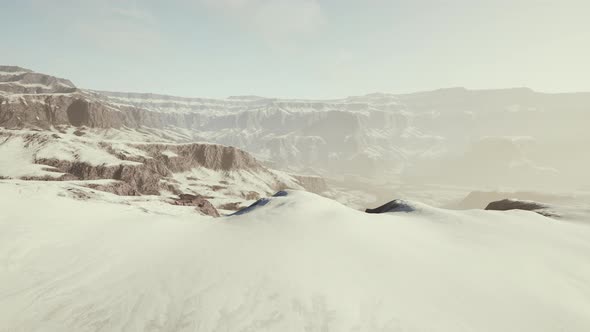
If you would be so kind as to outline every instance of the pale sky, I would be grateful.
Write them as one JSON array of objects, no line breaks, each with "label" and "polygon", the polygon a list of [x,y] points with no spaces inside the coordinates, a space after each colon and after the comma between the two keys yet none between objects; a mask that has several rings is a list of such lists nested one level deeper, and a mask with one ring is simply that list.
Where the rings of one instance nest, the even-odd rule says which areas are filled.
[{"label": "pale sky", "polygon": [[0,28],[4,36],[0,47],[0,63],[20,66],[70,79],[79,87],[102,90],[148,92],[197,97],[221,97],[251,94],[273,97],[329,98],[377,92],[399,93],[448,87],[489,88],[528,87],[545,92],[590,91],[590,1],[578,0],[363,0],[145,0],[0,0]]}]

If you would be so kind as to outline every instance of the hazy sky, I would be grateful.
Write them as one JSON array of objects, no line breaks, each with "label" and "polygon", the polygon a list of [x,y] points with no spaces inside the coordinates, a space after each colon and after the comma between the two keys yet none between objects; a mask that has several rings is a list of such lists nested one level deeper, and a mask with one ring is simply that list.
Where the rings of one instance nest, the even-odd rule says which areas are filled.
[{"label": "hazy sky", "polygon": [[0,63],[17,65],[71,79],[79,87],[119,91],[155,92],[186,96],[220,97],[247,94],[282,97],[331,98],[375,92],[407,92],[445,87],[489,88],[526,86],[543,91],[590,91],[590,0],[401,0],[172,0],[166,1],[116,0],[0,0],[0,28],[4,36],[0,47]]}]

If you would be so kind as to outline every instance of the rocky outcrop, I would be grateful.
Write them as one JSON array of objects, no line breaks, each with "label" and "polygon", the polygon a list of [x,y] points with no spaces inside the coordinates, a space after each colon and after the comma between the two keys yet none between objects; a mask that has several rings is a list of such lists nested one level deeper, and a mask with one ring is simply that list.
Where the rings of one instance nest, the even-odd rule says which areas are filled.
[{"label": "rocky outcrop", "polygon": [[189,170],[195,167],[204,167],[209,169],[226,171],[242,169],[257,170],[264,168],[252,155],[242,150],[232,147],[214,144],[137,144],[132,146],[147,152],[153,158],[159,162],[163,163],[172,173],[181,172]]},{"label": "rocky outcrop", "polygon": [[181,194],[178,199],[174,200],[172,203],[173,205],[190,206],[195,206],[198,211],[205,215],[208,215],[214,217],[219,217],[220,215],[216,208],[204,197],[199,195]]},{"label": "rocky outcrop", "polygon": [[[71,82],[16,67],[1,67],[3,72],[0,93],[0,126],[11,128],[33,127],[44,128],[62,125],[85,126],[93,128],[126,128],[158,130],[180,130],[188,140],[212,141],[220,144],[236,146],[291,170],[312,168],[321,174],[368,174],[377,179],[389,173],[399,174],[407,182],[485,184],[531,187],[526,184],[561,184],[569,173],[568,183],[578,184],[577,178],[585,174],[588,162],[585,143],[590,138],[585,127],[590,93],[544,94],[527,89],[471,90],[456,88],[401,95],[381,93],[330,100],[291,100],[246,96],[222,99],[188,98],[151,94],[123,93],[83,90],[67,90]],[[555,123],[560,128],[572,128],[562,135],[536,141],[534,137],[545,137],[556,128]],[[531,143],[512,142],[514,135],[531,138]]]},{"label": "rocky outcrop", "polygon": [[489,203],[484,210],[506,211],[511,210],[519,210],[532,211],[547,217],[555,217],[556,215],[548,211],[549,206],[544,204],[532,201],[528,201],[512,199],[506,199],[502,200]]},{"label": "rocky outcrop", "polygon": [[224,210],[237,211],[243,208],[240,202],[233,202],[229,203],[226,203],[219,206],[219,209]]},{"label": "rocky outcrop", "polygon": [[[295,189],[303,189],[299,184],[298,180],[283,173],[268,169],[260,164],[253,156],[237,148],[205,143],[172,144],[160,143],[133,143],[114,141],[103,141],[101,132],[84,127],[73,132],[73,128],[57,127],[58,131],[40,131],[0,130],[0,147],[8,153],[5,157],[14,158],[27,169],[22,172],[0,170],[0,176],[32,180],[61,181],[71,180],[94,181],[79,184],[98,190],[106,191],[119,195],[149,195],[193,193],[197,194],[204,192],[220,197],[234,198],[238,201],[255,200],[274,191],[288,188]],[[27,166],[31,163],[44,166]],[[212,176],[217,180],[211,181],[208,176]]]},{"label": "rocky outcrop", "polygon": [[44,74],[33,72],[30,70],[14,66],[0,66],[0,91],[4,93],[15,94],[31,94],[54,93],[70,93],[77,90],[73,83],[67,80]]},{"label": "rocky outcrop", "polygon": [[313,193],[320,194],[328,190],[327,182],[322,177],[316,176],[296,175],[292,175],[305,190]]},{"label": "rocky outcrop", "polygon": [[271,202],[273,200],[279,197],[285,197],[289,195],[287,191],[282,190],[277,192],[271,197],[267,197],[259,199],[255,202],[248,206],[239,210],[238,211],[231,214],[228,216],[237,216],[245,214],[264,206]]},{"label": "rocky outcrop", "polygon": [[131,195],[139,195],[143,194],[152,195],[159,195],[160,185],[160,180],[164,177],[169,175],[170,173],[166,168],[156,162],[148,161],[144,164],[97,165],[93,165],[86,162],[81,162],[53,159],[38,159],[35,163],[51,166],[58,171],[69,174],[80,180],[89,180],[108,179],[117,180],[126,184],[123,186],[96,186],[95,189],[100,189],[118,194]]},{"label": "rocky outcrop", "polygon": [[366,213],[374,214],[378,214],[392,212],[412,212],[416,210],[415,207],[406,201],[397,199],[387,203],[376,208],[370,209],[365,210]]},{"label": "rocky outcrop", "polygon": [[570,201],[574,198],[570,197],[571,196],[528,191],[505,192],[497,191],[471,191],[464,199],[457,203],[449,206],[447,208],[458,209],[484,209],[491,202],[506,200],[508,199],[524,201],[533,201],[551,203],[560,203]]},{"label": "rocky outcrop", "polygon": [[[50,166],[55,171],[66,173],[69,177],[64,179],[92,180],[103,179],[118,180],[128,184],[124,187],[112,185],[97,187],[117,194],[136,195],[146,194],[153,195],[158,195],[161,188],[161,180],[170,176],[174,173],[185,172],[198,167],[202,167],[214,170],[224,171],[241,170],[264,170],[257,160],[247,153],[236,148],[210,144],[143,144],[129,145],[146,152],[147,157],[131,156],[118,152],[108,143],[102,143],[102,147],[121,160],[121,164],[115,165],[94,165],[87,162],[44,158],[35,160],[35,163]],[[177,188],[167,188],[174,193]],[[173,183],[168,185],[173,187]]]}]

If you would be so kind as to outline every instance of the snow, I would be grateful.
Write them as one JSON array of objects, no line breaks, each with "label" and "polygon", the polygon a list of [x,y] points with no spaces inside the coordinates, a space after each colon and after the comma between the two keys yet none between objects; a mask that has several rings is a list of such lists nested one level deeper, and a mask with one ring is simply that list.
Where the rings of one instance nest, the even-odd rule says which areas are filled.
[{"label": "snow", "polygon": [[112,148],[114,152],[123,154],[127,156],[128,157],[138,157],[142,158],[151,159],[151,157],[144,151],[136,148],[124,143],[114,141],[116,142],[110,142],[111,148]]},{"label": "snow", "polygon": [[[75,130],[71,128],[69,133],[39,132],[27,130],[12,131],[0,129],[0,176],[18,177],[36,175],[36,176],[51,175],[59,176],[61,173],[39,171],[49,166],[34,164],[35,160],[44,159],[55,159],[74,162],[83,162],[93,165],[104,165],[108,166],[125,164],[130,165],[141,165],[137,162],[122,160],[109,153],[101,145],[102,139],[89,132],[88,137],[79,137],[70,132]],[[112,146],[115,152],[123,153],[129,156],[138,156],[147,157],[144,152],[120,142],[113,142]],[[60,138],[52,137],[53,133]]]},{"label": "snow", "polygon": [[162,151],[161,154],[169,158],[176,157],[178,157],[178,155],[172,151],[168,150],[164,150],[166,151]]},{"label": "snow", "polygon": [[20,137],[9,140],[3,140],[0,136],[0,177],[20,178],[21,177],[43,177],[45,176],[58,178],[64,173],[46,171],[51,167],[44,165],[34,164],[34,154],[30,149],[26,149],[24,140]]},{"label": "snow", "polygon": [[174,182],[182,192],[199,194],[209,198],[209,201],[215,206],[219,206],[226,203],[233,203],[237,202],[244,206],[254,202],[255,199],[247,198],[251,193],[265,194],[270,195],[276,191],[275,187],[278,181],[285,184],[291,188],[302,188],[291,176],[286,173],[274,170],[244,170],[220,171],[199,167],[187,172],[178,173],[174,173],[172,177]]},{"label": "snow", "polygon": [[196,215],[147,213],[135,206],[98,201],[75,201],[57,187],[38,182],[0,181],[2,204],[0,226],[0,329],[36,331],[298,331],[590,331],[590,229],[588,225],[554,220],[525,211],[451,211],[429,208],[422,212],[369,215],[345,207],[333,201],[308,193],[290,191],[286,197],[274,197],[268,204],[244,215],[216,219]]},{"label": "snow", "polygon": [[29,72],[23,71],[16,71],[12,72],[4,71],[0,71],[0,76],[15,76],[25,74]]},{"label": "snow", "polygon": [[98,146],[98,142],[83,139],[79,139],[69,136],[64,136],[64,138],[56,141],[52,141],[51,144],[47,144],[40,147],[36,155],[38,159],[51,159],[53,158],[68,161],[76,161],[85,162],[91,165],[106,165],[108,166],[126,164],[133,165],[139,165],[142,163],[121,160],[110,154],[102,148]]},{"label": "snow", "polygon": [[[0,84],[7,85],[15,85],[27,88],[35,88],[52,89],[53,87],[49,85],[38,83],[31,83],[11,82],[0,82]],[[70,87],[66,85],[64,83],[63,85],[68,87]]]}]

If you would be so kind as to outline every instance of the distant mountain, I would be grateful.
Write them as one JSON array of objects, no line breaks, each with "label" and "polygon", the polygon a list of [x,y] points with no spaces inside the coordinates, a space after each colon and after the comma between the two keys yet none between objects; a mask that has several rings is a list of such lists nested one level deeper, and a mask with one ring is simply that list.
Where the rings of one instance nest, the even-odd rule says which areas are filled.
[{"label": "distant mountain", "polygon": [[7,128],[50,128],[57,125],[69,125],[108,129],[129,129],[145,135],[146,139],[173,142],[207,141],[242,148],[270,165],[292,171],[311,170],[317,174],[336,175],[358,174],[371,178],[399,178],[406,181],[468,183],[505,185],[515,183],[523,186],[590,183],[586,170],[590,167],[590,158],[586,151],[590,136],[586,125],[590,108],[590,93],[545,94],[523,88],[492,90],[473,90],[454,88],[408,94],[378,93],[332,100],[279,99],[254,96],[235,96],[224,99],[188,98],[145,93],[108,92],[77,89],[71,82],[17,67],[0,67],[0,126]]}]

